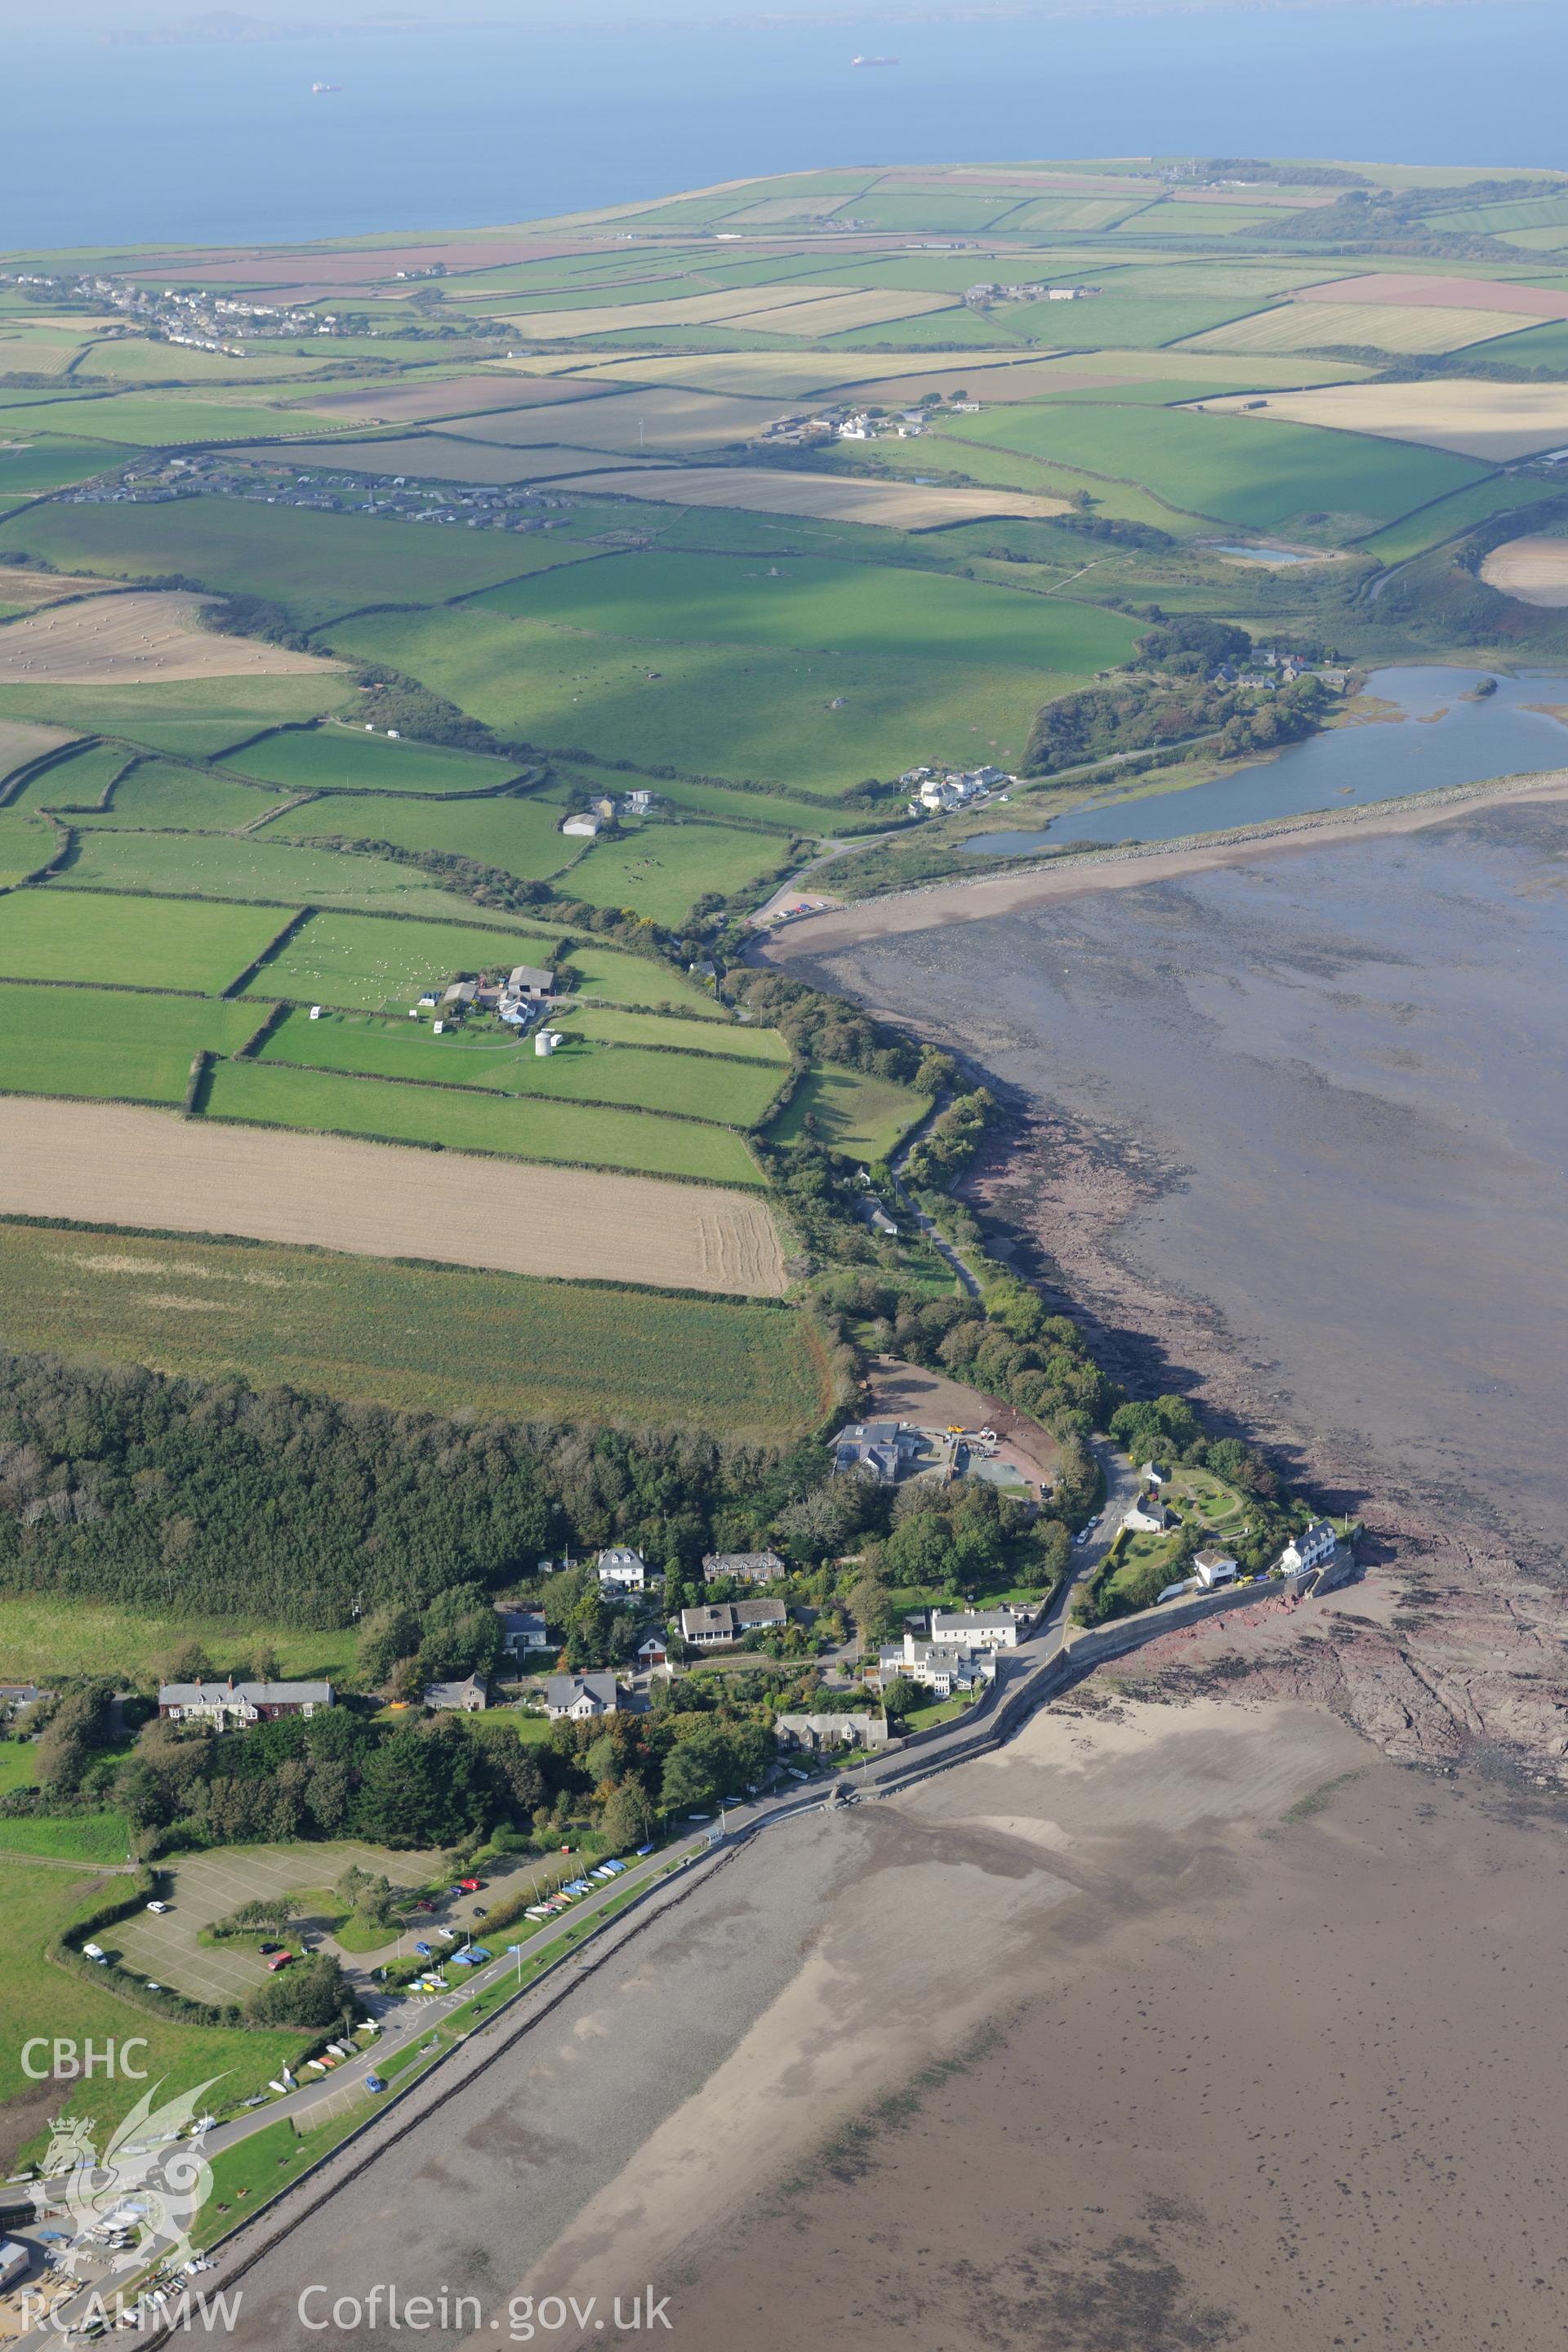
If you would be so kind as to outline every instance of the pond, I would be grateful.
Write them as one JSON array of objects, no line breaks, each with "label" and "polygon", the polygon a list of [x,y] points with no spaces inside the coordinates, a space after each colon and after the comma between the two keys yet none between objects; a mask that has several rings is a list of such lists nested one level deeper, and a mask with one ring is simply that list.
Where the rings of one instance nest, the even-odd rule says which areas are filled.
[{"label": "pond", "polygon": [[979,834],[963,842],[964,851],[980,856],[1014,856],[1087,842],[1158,841],[1268,822],[1278,817],[1378,802],[1410,793],[1568,765],[1568,725],[1552,714],[1552,706],[1568,715],[1568,675],[1537,673],[1496,678],[1496,691],[1479,699],[1465,698],[1490,672],[1435,666],[1390,667],[1369,675],[1365,694],[1398,709],[1399,717],[1332,730],[1205,783],[1079,808],[1037,830]]},{"label": "pond", "polygon": [[1323,560],[1321,556],[1302,551],[1263,545],[1242,545],[1216,544],[1207,551],[1233,559],[1273,566],[1281,566]]}]

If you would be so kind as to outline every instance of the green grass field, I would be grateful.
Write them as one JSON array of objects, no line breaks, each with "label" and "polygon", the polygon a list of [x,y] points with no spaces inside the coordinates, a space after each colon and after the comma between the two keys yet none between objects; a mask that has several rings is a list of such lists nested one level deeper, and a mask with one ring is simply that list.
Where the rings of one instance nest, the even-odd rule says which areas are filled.
[{"label": "green grass field", "polygon": [[414,866],[248,835],[124,830],[89,824],[81,833],[71,858],[58,877],[58,887],[160,891],[214,898],[377,908],[395,913],[427,915],[458,903]]},{"label": "green grass field", "polygon": [[595,563],[510,583],[472,601],[474,609],[655,644],[668,642],[824,649],[865,656],[1077,672],[1107,665],[1131,650],[1131,632],[1121,617],[1064,601],[1050,602],[915,569],[780,556],[775,562],[661,550],[606,557]]},{"label": "green grass field", "polygon": [[112,780],[132,756],[127,747],[107,744],[85,748],[48,767],[23,786],[5,805],[12,811],[66,806],[95,806]]},{"label": "green grass field", "polygon": [[726,819],[739,825],[764,825],[779,835],[819,835],[834,830],[836,813],[832,804],[779,793],[636,775],[588,761],[554,761],[552,770],[561,787],[579,786],[595,793],[607,793],[618,796],[639,786],[653,791],[659,802],[683,811]]},{"label": "green grass field", "polygon": [[[0,1670],[7,1679],[35,1679],[47,1686],[51,1675],[113,1674],[129,1685],[152,1683],[168,1656],[187,1643],[199,1640],[220,1667],[247,1664],[263,1643],[277,1653],[285,1677],[341,1679],[353,1661],[356,1628],[306,1632],[260,1622],[173,1615],[81,1598],[6,1593],[1,1609]],[[0,1744],[0,1789],[31,1781],[31,1747]],[[81,1235],[51,1235],[57,1248],[80,1249]],[[0,1254],[16,1229],[0,1228]]]},{"label": "green grass field", "polygon": [[[0,550],[21,548],[47,558],[61,571],[83,570],[131,580],[182,573],[220,592],[254,594],[277,601],[305,625],[368,604],[426,604],[470,593],[566,554],[555,539],[424,527],[386,518],[322,513],[229,497],[201,497],[163,504],[57,506],[33,510],[0,530]],[[300,418],[299,429],[310,431],[310,419]]]},{"label": "green grass field", "polygon": [[197,446],[271,438],[300,438],[332,433],[326,420],[290,414],[260,402],[179,391],[132,390],[60,404],[43,400],[22,413],[27,425],[46,433],[79,435],[122,446],[129,452],[145,448]]},{"label": "green grass field", "polygon": [[98,1865],[124,1863],[132,1849],[132,1831],[126,1816],[111,1810],[90,1813],[0,1820],[0,1854],[27,1854]]},{"label": "green grass field", "polygon": [[792,1145],[809,1135],[834,1150],[868,1162],[887,1157],[931,1111],[930,1098],[895,1082],[842,1068],[817,1065],[801,1080],[790,1100],[766,1129],[767,1141]]},{"label": "green grass field", "polygon": [[313,717],[340,706],[352,690],[348,679],[324,674],[248,678],[220,678],[153,685],[147,688],[0,684],[0,719],[44,719],[77,732],[122,739],[128,743],[194,758],[207,758],[247,733]]},{"label": "green grass field", "polygon": [[790,1049],[783,1037],[775,1031],[723,1020],[694,1021],[657,1014],[624,1012],[607,1006],[584,1004],[554,1019],[552,1025],[570,1035],[625,1044],[664,1046],[677,1050],[765,1062],[781,1071],[790,1061]]},{"label": "green grass field", "polygon": [[[71,820],[79,829],[205,831],[233,831],[258,824],[280,800],[275,790],[240,785],[207,772],[152,759],[136,762],[115,783],[108,810]],[[105,756],[123,766],[126,754],[118,748]],[[65,778],[81,763],[73,760],[59,772]]]},{"label": "green grass field", "polygon": [[[178,2025],[132,2006],[87,1978],[51,1963],[47,1953],[69,1921],[111,1895],[116,1881],[35,1864],[4,1863],[0,1864],[0,1901],[6,1922],[6,1963],[0,1980],[0,2153],[10,2159],[7,2169],[42,2150],[50,2114],[92,2116],[100,2146],[148,2086],[158,2084],[165,2100],[217,2077],[212,2096],[226,2105],[263,2086],[283,2061],[297,2061],[310,2038],[296,2032],[213,2030]],[[143,2034],[149,2046],[139,2061],[148,2071],[148,2084],[102,2074],[70,2084],[34,2083],[21,2069],[22,2045],[37,2035],[102,2042]]]},{"label": "green grass field", "polygon": [[[742,1302],[666,1297],[614,1287],[402,1264],[321,1251],[182,1237],[73,1232],[0,1221],[0,1337],[14,1349],[145,1363],[165,1372],[247,1380],[423,1411],[500,1412],[509,1418],[694,1427],[791,1438],[815,1425],[827,1407],[822,1375],[795,1310]],[[0,1609],[0,1623],[17,1639],[58,1653],[52,1618],[24,1613],[64,1607],[26,1593]],[[170,1313],[164,1302],[171,1289],[219,1305],[221,1314]],[[82,1632],[99,1655],[110,1635],[94,1603],[83,1603]],[[296,1634],[286,1664],[316,1657],[332,1636]]]},{"label": "green grass field", "polygon": [[50,862],[59,844],[55,828],[38,814],[24,810],[16,812],[0,811],[0,885],[13,885],[25,879]]},{"label": "green grass field", "polygon": [[177,1104],[185,1094],[191,1063],[198,1050],[232,1054],[258,1029],[265,1009],[249,1001],[234,1003],[78,988],[53,988],[17,983],[0,990],[0,1091]]},{"label": "green grass field", "polygon": [[[413,741],[395,740],[345,724],[327,722],[316,727],[287,730],[249,743],[239,743],[221,757],[221,765],[285,786],[289,790],[430,795],[481,793],[500,788],[523,772],[519,763]],[[424,542],[440,534],[422,531],[419,537]]]},{"label": "green grass field", "polygon": [[[833,794],[927,761],[972,763],[993,751],[1021,758],[1040,701],[1089,682],[1089,677],[889,657],[876,661],[837,653],[599,639],[469,609],[414,616],[389,614],[358,619],[331,631],[333,648],[370,660],[388,661],[506,733],[522,733],[548,747],[617,760]],[[1116,620],[1114,642],[1131,644],[1133,628]]]},{"label": "green grass field", "polygon": [[31,430],[31,421],[26,412],[14,419],[7,415],[6,446],[0,447],[0,500],[33,496],[81,482],[121,464],[133,453],[128,448],[81,439],[67,439],[41,432],[23,442],[22,430]]},{"label": "green grass field", "polygon": [[682,1010],[710,1018],[725,1019],[708,992],[663,962],[585,940],[571,952],[570,968],[576,976],[577,993],[615,1005],[656,1012]]},{"label": "green grass field", "polygon": [[411,850],[449,852],[526,878],[548,879],[582,855],[583,842],[562,835],[559,828],[564,812],[560,801],[531,794],[475,801],[434,802],[374,795],[331,793],[287,812],[266,828],[267,841],[331,837],[383,841]]},{"label": "green grass field", "polygon": [[547,964],[553,943],[545,935],[466,924],[391,920],[350,913],[313,916],[286,943],[252,982],[247,993],[320,1003],[350,1010],[408,1010],[426,989],[439,986],[463,972],[500,970],[527,960]]},{"label": "green grass field", "polygon": [[[304,1010],[294,1010],[268,1034],[258,1060],[517,1095],[668,1112],[728,1127],[750,1128],[763,1117],[784,1078],[777,1066],[761,1062],[741,1064],[704,1054],[643,1050],[605,1041],[574,1040],[547,1058],[536,1055],[531,1040],[506,1041],[490,1029],[435,1038],[426,1024],[335,1013],[312,1022]],[[0,1040],[0,1083],[5,1070],[5,1042]]]},{"label": "green grass field", "polygon": [[1359,542],[1360,549],[1387,565],[1402,562],[1512,509],[1531,505],[1542,496],[1544,487],[1537,476],[1509,478],[1497,475],[1406,516]]},{"label": "green grass field", "polygon": [[701,821],[689,824],[653,821],[637,825],[626,838],[597,843],[572,871],[568,887],[592,904],[630,910],[657,923],[678,928],[697,900],[710,894],[726,898],[780,868],[788,856],[788,842],[780,837]]},{"label": "green grass field", "polygon": [[0,896],[0,978],[84,982],[101,985],[216,994],[232,982],[282,926],[287,915],[277,908],[244,908],[72,891],[47,887]]},{"label": "green grass field", "polygon": [[376,1079],[247,1061],[217,1064],[205,1107],[209,1116],[546,1161],[751,1187],[762,1184],[761,1171],[739,1136],[727,1129],[632,1111],[538,1099],[504,1099],[466,1088],[384,1083]]},{"label": "green grass field", "polygon": [[1141,483],[1173,505],[1242,527],[1276,528],[1315,512],[1339,523],[1369,530],[1482,478],[1487,468],[1447,454],[1350,434],[1259,420],[1133,406],[1100,408],[1052,404],[951,419],[939,429],[942,444],[977,443]]}]

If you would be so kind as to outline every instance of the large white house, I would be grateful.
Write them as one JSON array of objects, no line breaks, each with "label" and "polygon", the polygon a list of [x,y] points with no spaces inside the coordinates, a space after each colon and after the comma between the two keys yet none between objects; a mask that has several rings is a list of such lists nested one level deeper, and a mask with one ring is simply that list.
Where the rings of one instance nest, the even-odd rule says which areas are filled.
[{"label": "large white house", "polygon": [[1317,1567],[1331,1558],[1337,1548],[1338,1538],[1331,1523],[1325,1519],[1319,1519],[1287,1544],[1276,1565],[1284,1573]]},{"label": "large white house", "polygon": [[615,1546],[600,1550],[597,1562],[597,1573],[601,1589],[608,1592],[640,1592],[646,1590],[648,1579],[646,1561],[639,1550],[629,1547]]},{"label": "large white house", "polygon": [[546,1687],[546,1712],[552,1719],[588,1720],[620,1710],[620,1691],[612,1672],[552,1676]]},{"label": "large white house", "polygon": [[171,1721],[207,1721],[220,1729],[299,1715],[308,1717],[334,1704],[331,1682],[236,1681],[221,1681],[162,1685],[158,1691],[159,1718]]},{"label": "large white house", "polygon": [[983,1612],[945,1612],[934,1609],[930,1613],[929,1640],[935,1646],[976,1649],[1011,1649],[1018,1644],[1020,1618],[1010,1609],[1003,1607]]}]

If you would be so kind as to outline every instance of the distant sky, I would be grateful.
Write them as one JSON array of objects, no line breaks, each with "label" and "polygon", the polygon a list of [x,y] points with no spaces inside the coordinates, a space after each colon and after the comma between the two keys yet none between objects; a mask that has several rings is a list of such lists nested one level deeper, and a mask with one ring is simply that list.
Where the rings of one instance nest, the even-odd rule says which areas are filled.
[{"label": "distant sky", "polygon": [[[192,0],[51,0],[46,12],[33,0],[0,0],[0,33],[136,31],[184,26],[212,17],[245,18],[273,27],[297,26],[300,35],[369,23],[383,26],[402,17],[426,27],[457,26],[557,27],[597,20],[614,24],[688,23],[703,20],[807,26],[862,22],[875,15],[911,24],[1043,20],[1150,14],[1210,14],[1226,0],[851,0],[837,6],[832,0],[389,0],[382,6],[370,0],[237,0],[237,5],[194,5]],[[1513,11],[1518,0],[1406,0],[1411,8],[1463,8],[1475,13]],[[1351,10],[1360,0],[1255,0],[1259,11]],[[1557,0],[1539,0],[1545,14]]]}]

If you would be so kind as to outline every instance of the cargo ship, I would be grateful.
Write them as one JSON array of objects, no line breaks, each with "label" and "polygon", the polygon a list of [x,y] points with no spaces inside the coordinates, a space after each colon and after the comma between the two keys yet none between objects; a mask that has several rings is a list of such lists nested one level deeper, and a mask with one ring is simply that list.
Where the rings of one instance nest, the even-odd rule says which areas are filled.
[{"label": "cargo ship", "polygon": [[311,83],[311,94],[316,95],[335,93],[341,90],[342,86],[330,82],[318,80]]},{"label": "cargo ship", "polygon": [[898,58],[888,56],[867,56],[858,55],[851,59],[851,66],[856,68],[890,67],[897,66],[900,61]]}]

